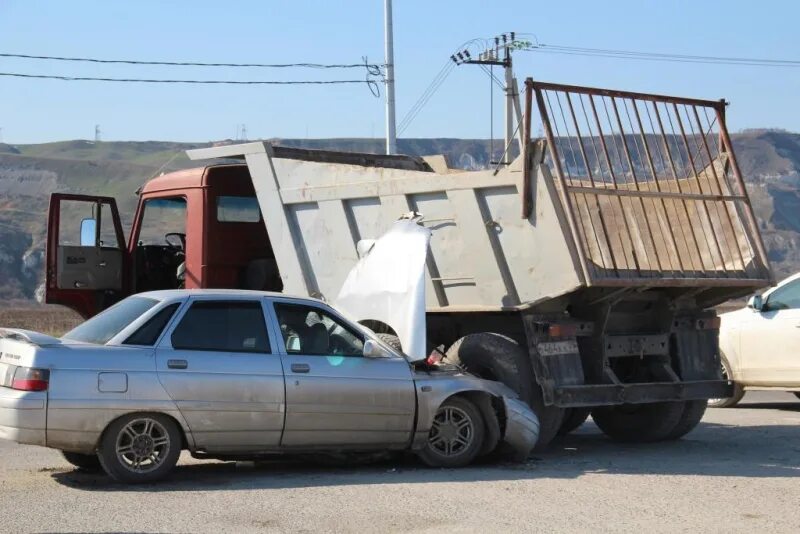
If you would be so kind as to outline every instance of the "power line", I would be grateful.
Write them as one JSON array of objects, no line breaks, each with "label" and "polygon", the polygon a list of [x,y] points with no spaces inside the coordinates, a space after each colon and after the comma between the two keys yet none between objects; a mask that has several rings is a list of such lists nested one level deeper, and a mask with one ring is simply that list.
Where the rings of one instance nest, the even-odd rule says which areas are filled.
[{"label": "power line", "polygon": [[522,50],[531,52],[594,57],[602,57],[620,59],[628,59],[671,62],[750,66],[769,67],[800,67],[800,60],[716,56],[709,56],[650,52],[582,47],[577,47],[561,45],[553,45],[541,43],[533,43]]},{"label": "power line", "polygon": [[95,63],[110,64],[149,65],[176,66],[228,67],[237,68],[302,68],[325,69],[384,68],[382,64],[361,63],[343,64],[299,63],[272,64],[252,63],[218,63],[196,62],[158,61],[136,60],[108,59],[77,57],[45,56],[22,54],[0,53],[0,57],[26,59]]},{"label": "power line", "polygon": [[9,77],[59,80],[66,81],[90,81],[132,83],[186,84],[220,84],[243,85],[322,85],[345,84],[359,84],[376,85],[376,81],[370,80],[291,80],[286,81],[264,80],[203,80],[181,79],[163,79],[127,78],[83,77],[18,73],[0,72],[0,76]]}]

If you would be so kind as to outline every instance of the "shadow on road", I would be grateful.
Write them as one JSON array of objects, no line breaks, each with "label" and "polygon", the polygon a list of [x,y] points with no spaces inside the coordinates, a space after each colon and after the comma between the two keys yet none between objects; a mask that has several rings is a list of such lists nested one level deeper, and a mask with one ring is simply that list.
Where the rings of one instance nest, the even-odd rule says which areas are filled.
[{"label": "shadow on road", "polygon": [[[321,466],[287,457],[260,463],[206,462],[179,465],[169,479],[156,484],[133,486],[118,484],[101,474],[59,470],[49,473],[59,484],[84,491],[152,492],[275,489],[326,486],[397,484],[422,484],[440,482],[508,481],[534,479],[574,479],[590,474],[705,476],[769,478],[800,477],[800,425],[732,426],[702,422],[695,431],[679,441],[645,444],[622,444],[610,441],[590,421],[575,433],[553,443],[549,451],[538,455],[521,464],[488,463],[460,469],[429,469],[411,457],[365,466]],[[774,408],[800,412],[800,404],[782,404]],[[759,404],[746,407],[759,409]]]}]

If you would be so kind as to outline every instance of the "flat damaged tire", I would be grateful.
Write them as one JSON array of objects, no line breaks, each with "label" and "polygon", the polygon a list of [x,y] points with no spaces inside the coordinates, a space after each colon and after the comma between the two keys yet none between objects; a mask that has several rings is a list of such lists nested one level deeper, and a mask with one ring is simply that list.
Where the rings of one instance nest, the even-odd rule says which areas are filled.
[{"label": "flat damaged tire", "polygon": [[448,399],[440,405],[436,412],[426,444],[417,454],[423,462],[432,467],[463,467],[473,462],[482,452],[486,433],[485,424],[481,411],[474,403],[465,398],[456,396]]},{"label": "flat damaged tire", "polygon": [[642,443],[659,441],[668,439],[678,425],[684,413],[685,406],[683,402],[660,402],[643,404],[627,404],[594,408],[591,414],[596,425],[609,437],[617,441]]},{"label": "flat damaged tire", "polygon": [[557,434],[561,426],[564,411],[558,407],[545,405],[541,388],[536,381],[527,353],[520,345],[510,338],[496,333],[484,332],[465,336],[456,341],[447,351],[445,361],[460,366],[469,372],[485,379],[499,381],[517,393],[522,401],[529,405],[539,419],[539,438],[534,451],[544,450]]}]

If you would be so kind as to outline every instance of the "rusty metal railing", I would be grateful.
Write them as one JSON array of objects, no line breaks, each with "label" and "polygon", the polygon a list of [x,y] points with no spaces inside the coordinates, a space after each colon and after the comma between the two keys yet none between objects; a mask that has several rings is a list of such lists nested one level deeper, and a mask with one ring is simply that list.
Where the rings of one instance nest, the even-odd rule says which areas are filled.
[{"label": "rusty metal railing", "polygon": [[547,162],[555,172],[556,183],[576,244],[586,283],[599,284],[629,283],[633,279],[648,279],[648,283],[695,283],[701,280],[716,280],[733,284],[770,278],[770,270],[753,212],[725,125],[725,102],[617,91],[539,82],[526,80],[526,128],[528,132],[532,94],[536,100],[549,148]]}]

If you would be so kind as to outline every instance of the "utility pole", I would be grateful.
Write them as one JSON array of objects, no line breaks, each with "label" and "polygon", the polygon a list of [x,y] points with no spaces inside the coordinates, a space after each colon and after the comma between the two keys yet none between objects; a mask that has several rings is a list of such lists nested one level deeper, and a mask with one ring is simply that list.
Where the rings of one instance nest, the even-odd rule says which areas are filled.
[{"label": "utility pole", "polygon": [[385,53],[386,75],[386,154],[396,154],[395,94],[394,58],[393,49],[392,0],[385,0]]},{"label": "utility pole", "polygon": [[101,138],[100,126],[101,125],[97,124],[95,126],[95,136],[94,138],[95,142],[100,142]]},{"label": "utility pole", "polygon": [[487,48],[480,53],[477,59],[473,59],[470,52],[466,49],[451,56],[452,61],[458,65],[463,64],[493,65],[502,66],[504,70],[505,116],[505,148],[502,163],[507,165],[511,163],[510,145],[513,139],[515,129],[514,125],[515,115],[518,123],[520,118],[517,85],[513,75],[512,50],[516,48],[528,48],[532,45],[527,41],[518,41],[514,32],[494,37],[494,46]]}]

